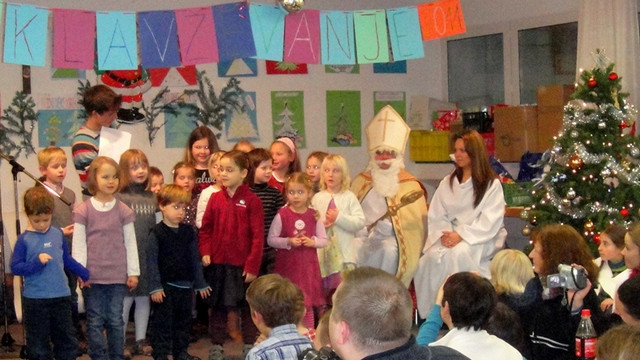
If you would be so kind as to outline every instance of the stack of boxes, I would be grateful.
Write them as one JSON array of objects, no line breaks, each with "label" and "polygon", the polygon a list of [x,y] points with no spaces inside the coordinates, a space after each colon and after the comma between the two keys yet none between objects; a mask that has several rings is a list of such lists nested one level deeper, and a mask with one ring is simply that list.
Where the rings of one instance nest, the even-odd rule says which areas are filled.
[{"label": "stack of boxes", "polygon": [[574,89],[574,85],[552,85],[548,86],[538,86],[537,91],[537,106],[533,105],[516,106],[496,109],[494,114],[495,147],[497,159],[504,162],[518,162],[525,152],[545,152],[553,143],[553,137],[562,129],[563,115],[563,107],[569,101]]}]

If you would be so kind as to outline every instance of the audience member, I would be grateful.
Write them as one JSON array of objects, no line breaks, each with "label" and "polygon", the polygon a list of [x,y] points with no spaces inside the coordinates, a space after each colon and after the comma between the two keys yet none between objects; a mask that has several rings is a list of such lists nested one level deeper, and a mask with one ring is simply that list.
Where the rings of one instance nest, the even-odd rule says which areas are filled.
[{"label": "audience member", "polygon": [[298,309],[304,306],[304,296],[301,290],[289,280],[277,274],[267,274],[260,277],[250,284],[245,295],[250,307],[252,320],[262,335],[269,336],[249,351],[246,358],[248,360],[258,359],[279,360],[293,359],[297,358],[301,351],[312,347],[311,340],[298,332],[297,325],[300,321]]},{"label": "audience member", "polygon": [[611,329],[599,338],[596,347],[596,356],[598,360],[637,360],[640,353],[640,327],[626,324]]},{"label": "audience member", "polygon": [[341,283],[334,294],[333,308],[329,322],[329,331],[332,347],[343,360],[360,359],[469,359],[456,350],[443,346],[419,347],[411,333],[413,309],[411,297],[403,283],[394,276],[382,270],[369,267],[360,267],[346,273]]},{"label": "audience member", "polygon": [[446,346],[459,351],[471,359],[478,360],[508,359],[521,360],[522,356],[516,349],[503,340],[494,335],[490,335],[483,328],[496,306],[497,298],[495,291],[489,280],[470,272],[461,272],[452,275],[447,279],[443,287],[443,296],[441,306],[441,313],[443,321],[451,330],[439,340],[430,344],[429,346]]},{"label": "audience member", "polygon": [[624,323],[633,325],[640,326],[640,277],[636,276],[625,281],[618,289],[615,301],[615,312],[620,316]]}]

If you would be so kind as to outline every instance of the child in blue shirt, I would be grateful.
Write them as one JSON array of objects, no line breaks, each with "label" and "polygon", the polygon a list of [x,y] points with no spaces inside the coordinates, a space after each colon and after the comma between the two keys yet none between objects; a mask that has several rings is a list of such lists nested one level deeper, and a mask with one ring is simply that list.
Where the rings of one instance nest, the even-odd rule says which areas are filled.
[{"label": "child in blue shirt", "polygon": [[[38,358],[77,359],[77,339],[72,320],[72,304],[71,293],[64,270],[68,269],[86,282],[89,278],[89,271],[71,257],[62,232],[59,228],[50,226],[54,205],[54,200],[44,187],[35,187],[27,190],[24,196],[24,205],[28,220],[27,230],[18,237],[14,250],[11,266],[12,273],[24,277],[23,306],[24,323],[29,357],[34,359]],[[51,352],[51,342],[53,346],[53,356]]]}]

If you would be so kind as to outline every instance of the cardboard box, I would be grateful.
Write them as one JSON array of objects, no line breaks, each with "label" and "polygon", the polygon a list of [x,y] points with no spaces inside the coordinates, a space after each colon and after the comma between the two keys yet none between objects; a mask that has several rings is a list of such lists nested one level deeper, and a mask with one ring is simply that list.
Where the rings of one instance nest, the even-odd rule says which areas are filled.
[{"label": "cardboard box", "polygon": [[544,107],[538,106],[537,133],[538,139],[536,152],[543,152],[552,147],[554,142],[553,137],[557,135],[562,128],[564,112],[563,106],[548,106]]},{"label": "cardboard box", "polygon": [[532,152],[538,149],[537,140],[538,142],[537,113],[537,106],[515,106],[513,107],[499,108],[495,110],[494,126],[495,138],[495,151],[497,159],[504,162],[518,162],[523,154],[528,150]]},{"label": "cardboard box", "polygon": [[554,107],[559,106],[564,106],[570,100],[570,96],[575,90],[574,85],[550,85],[546,86],[538,86],[536,91],[537,105],[540,107],[545,107],[550,106]]}]

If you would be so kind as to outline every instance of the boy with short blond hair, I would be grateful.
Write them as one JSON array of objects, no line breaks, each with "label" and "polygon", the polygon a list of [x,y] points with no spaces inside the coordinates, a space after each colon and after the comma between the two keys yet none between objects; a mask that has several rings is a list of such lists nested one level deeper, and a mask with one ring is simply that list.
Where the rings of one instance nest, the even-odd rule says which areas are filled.
[{"label": "boy with short blond hair", "polygon": [[301,335],[296,328],[301,319],[298,309],[304,308],[304,295],[300,289],[288,279],[276,274],[268,274],[259,277],[251,283],[246,292],[246,299],[249,304],[253,321],[261,334],[268,337],[249,351],[246,357],[247,360],[277,360],[296,359],[303,350],[311,348],[312,344],[308,337]]},{"label": "boy with short blond hair", "polygon": [[[27,190],[24,196],[24,206],[28,219],[27,230],[17,238],[12,259],[11,269],[15,275],[24,276],[23,307],[27,345],[30,358],[76,359],[77,355],[77,340],[72,321],[72,308],[71,293],[64,270],[68,269],[85,281],[89,281],[89,271],[70,256],[62,232],[59,228],[51,226],[51,220],[54,207],[53,197],[41,185]],[[53,343],[53,354],[49,344]]]},{"label": "boy with short blond hair", "polygon": [[203,298],[208,297],[211,290],[204,279],[197,242],[197,236],[192,226],[183,223],[186,208],[191,200],[191,193],[176,184],[163,185],[157,194],[158,205],[163,215],[163,220],[152,228],[148,239],[149,243],[148,264],[150,292],[152,302],[151,328],[152,334],[151,338],[153,351],[152,355],[154,359],[166,359],[171,352],[174,360],[200,360],[187,352],[191,322],[192,297],[194,290]]},{"label": "boy with short blond hair", "polygon": [[68,160],[65,151],[59,147],[47,147],[38,152],[37,157],[40,171],[43,176],[42,181],[52,189],[56,191],[64,201],[54,196],[54,208],[52,216],[52,225],[61,228],[64,234],[69,240],[67,245],[70,245],[71,237],[73,230],[73,224],[72,213],[76,200],[75,192],[63,185],[63,182],[66,177]]}]

